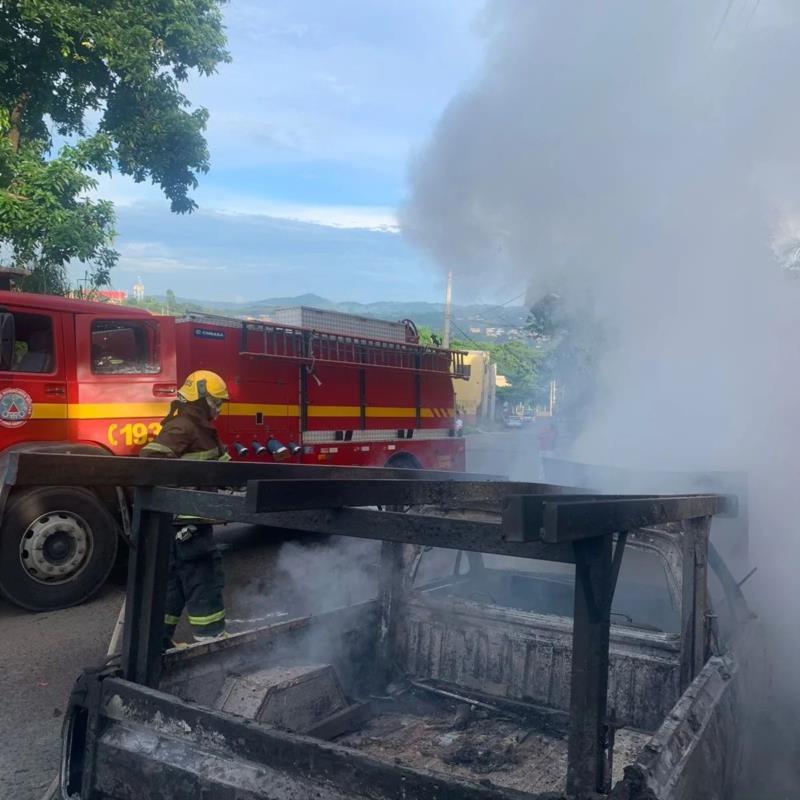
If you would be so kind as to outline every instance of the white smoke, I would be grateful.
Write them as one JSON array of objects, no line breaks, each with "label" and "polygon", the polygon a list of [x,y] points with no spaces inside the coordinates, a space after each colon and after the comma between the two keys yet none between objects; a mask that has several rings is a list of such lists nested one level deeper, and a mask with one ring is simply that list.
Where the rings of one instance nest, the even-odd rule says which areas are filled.
[{"label": "white smoke", "polygon": [[[487,46],[485,66],[477,81],[449,104],[426,148],[412,161],[410,198],[401,216],[406,235],[454,273],[459,286],[477,288],[500,281],[529,287],[530,299],[557,290],[576,316],[601,321],[604,338],[594,401],[571,455],[587,462],[659,469],[744,469],[750,473],[751,551],[760,571],[747,588],[756,590],[761,611],[786,642],[794,642],[800,603],[794,576],[800,553],[794,502],[800,473],[800,283],[778,266],[775,251],[793,252],[800,199],[800,110],[796,84],[800,69],[800,4],[786,0],[685,0],[680,2],[493,0],[480,20]],[[795,672],[800,660],[793,644],[780,653]]]}]

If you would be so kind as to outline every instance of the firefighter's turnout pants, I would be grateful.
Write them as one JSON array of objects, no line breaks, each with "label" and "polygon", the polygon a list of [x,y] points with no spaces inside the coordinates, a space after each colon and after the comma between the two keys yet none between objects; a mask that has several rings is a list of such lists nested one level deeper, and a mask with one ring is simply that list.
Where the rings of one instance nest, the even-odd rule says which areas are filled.
[{"label": "firefighter's turnout pants", "polygon": [[[222,633],[225,629],[225,614],[223,598],[224,576],[221,556],[214,541],[211,524],[196,522],[190,526],[177,518],[174,524],[176,533],[171,542],[171,546],[164,629],[165,646],[169,646],[182,613],[185,607],[195,637],[214,636]],[[190,527],[195,529],[192,533],[186,529]]]}]

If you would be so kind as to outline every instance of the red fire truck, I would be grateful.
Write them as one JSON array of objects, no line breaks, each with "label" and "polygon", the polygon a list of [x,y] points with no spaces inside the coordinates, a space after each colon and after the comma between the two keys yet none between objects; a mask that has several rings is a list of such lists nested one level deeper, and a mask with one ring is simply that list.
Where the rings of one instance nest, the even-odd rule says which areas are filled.
[{"label": "red fire truck", "polygon": [[[463,353],[418,345],[412,323],[383,323],[384,338],[375,338],[375,322],[324,311],[317,328],[195,314],[178,319],[116,305],[0,291],[0,454],[18,450],[133,455],[156,434],[183,377],[196,368],[216,371],[226,379],[231,398],[219,420],[220,433],[233,459],[464,470],[464,442],[455,434],[453,378],[465,376]],[[120,490],[99,495],[86,489],[54,486],[29,490],[5,487],[0,494],[0,590],[14,603],[32,610],[58,609],[86,600],[102,585],[112,567],[127,521],[127,499]]]}]

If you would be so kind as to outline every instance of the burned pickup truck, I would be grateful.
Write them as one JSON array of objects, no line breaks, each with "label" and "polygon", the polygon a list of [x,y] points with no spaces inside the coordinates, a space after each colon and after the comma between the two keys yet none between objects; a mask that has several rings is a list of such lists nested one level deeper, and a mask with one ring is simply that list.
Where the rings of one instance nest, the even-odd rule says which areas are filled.
[{"label": "burned pickup truck", "polygon": [[[588,496],[562,487],[489,480],[470,475],[276,465],[155,464],[74,456],[63,479],[138,487],[122,658],[81,675],[65,721],[60,791],[63,798],[229,798],[239,800],[297,800],[301,798],[544,799],[609,797],[618,800],[727,799],[742,759],[740,703],[755,643],[755,622],[737,585],[707,538],[711,517],[726,507],[721,495]],[[161,627],[171,514],[212,512],[217,519],[381,540],[376,598],[211,642],[161,654]],[[245,497],[174,487],[245,485]],[[37,456],[20,455],[17,478],[35,480]]]}]

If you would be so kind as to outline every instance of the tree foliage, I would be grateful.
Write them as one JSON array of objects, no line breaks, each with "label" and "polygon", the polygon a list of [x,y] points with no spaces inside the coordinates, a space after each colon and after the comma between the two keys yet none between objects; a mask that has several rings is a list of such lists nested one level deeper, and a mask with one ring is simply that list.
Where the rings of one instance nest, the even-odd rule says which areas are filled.
[{"label": "tree foliage", "polygon": [[110,271],[118,256],[111,246],[114,234],[114,212],[111,202],[89,199],[85,194],[96,187],[96,181],[86,170],[91,162],[97,170],[104,164],[95,150],[96,138],[63,147],[57,157],[47,160],[41,140],[24,141],[15,153],[4,131],[3,120],[0,116],[0,242],[4,242],[8,257],[13,264],[32,269],[23,286],[26,290],[59,294],[64,293],[67,287],[64,265],[71,260],[86,264],[92,287],[108,284]]},{"label": "tree foliage", "polygon": [[517,340],[509,342],[491,345],[487,347],[497,367],[498,374],[504,375],[512,386],[499,389],[498,393],[501,397],[512,401],[527,402],[532,401],[537,391],[540,380],[540,363],[542,355],[527,342]]},{"label": "tree foliage", "polygon": [[488,352],[492,361],[497,367],[498,374],[505,376],[511,386],[498,388],[498,396],[512,402],[532,402],[540,389],[542,381],[541,364],[544,358],[544,353],[534,348],[530,342],[518,340],[503,343],[471,342],[457,340],[452,342],[452,348],[461,350],[478,349]]},{"label": "tree foliage", "polygon": [[[220,7],[223,0],[0,0],[0,202],[0,239],[18,264],[55,274],[72,258],[95,263],[100,281],[113,263],[113,210],[108,202],[90,200],[86,194],[97,185],[89,173],[117,170],[139,182],[149,180],[161,187],[175,212],[189,212],[196,207],[188,193],[197,186],[197,175],[208,170],[209,156],[204,134],[208,111],[192,107],[180,88],[193,70],[207,76],[227,57]],[[55,158],[49,159],[54,135],[77,143],[63,146]]]},{"label": "tree foliage", "polygon": [[99,116],[96,152],[101,168],[110,159],[116,168],[138,181],[151,179],[161,187],[177,212],[186,212],[195,207],[187,192],[197,184],[196,175],[208,169],[208,152],[203,133],[208,116],[206,109],[192,109],[180,86],[192,70],[208,75],[227,57],[219,0],[4,0],[0,5],[0,106],[8,111],[12,146],[26,138],[50,142],[49,120],[60,136],[86,135],[88,115]]},{"label": "tree foliage", "polygon": [[417,331],[419,336],[419,341],[421,345],[440,347],[442,346],[442,339],[439,333],[433,331],[431,327],[422,325],[417,327]]}]

